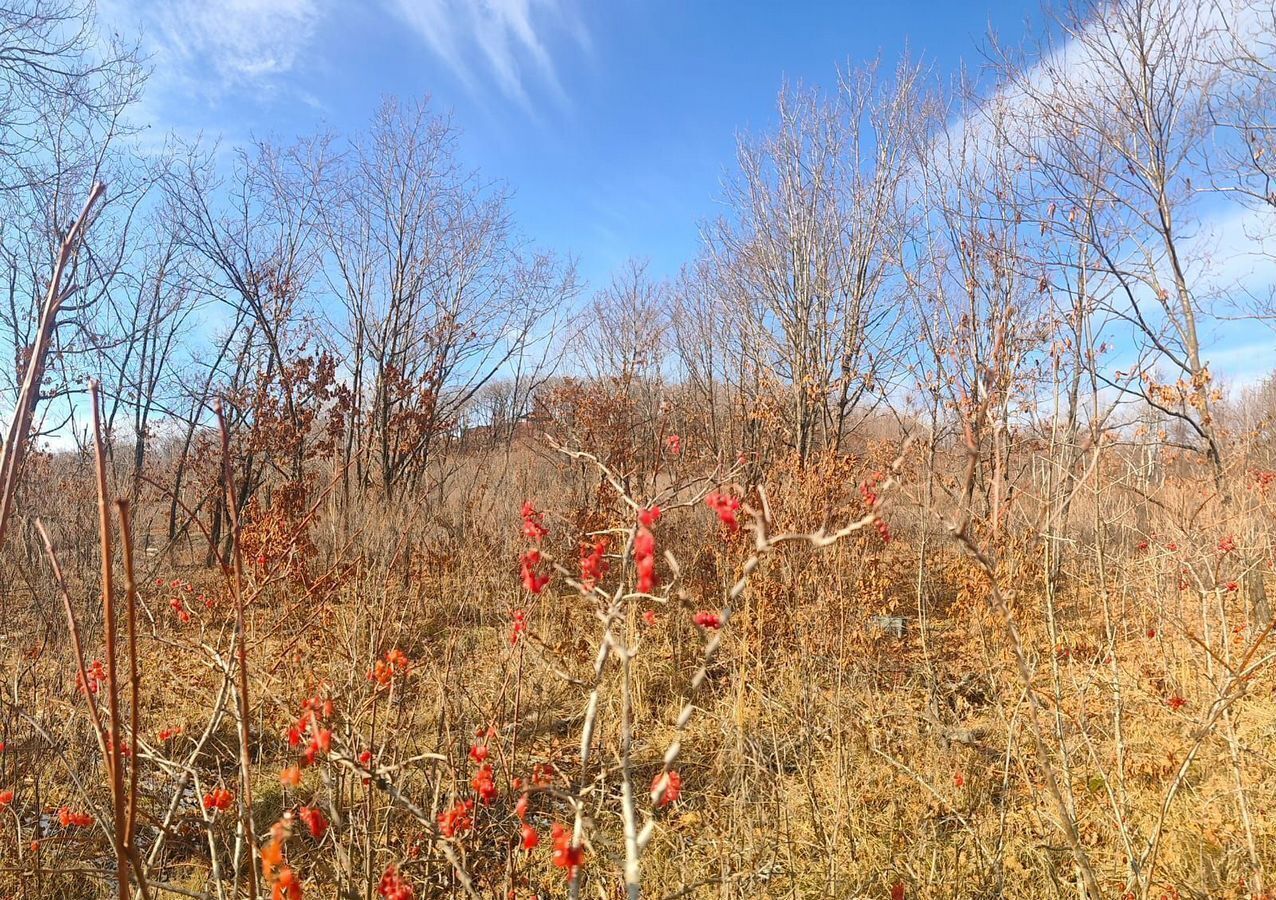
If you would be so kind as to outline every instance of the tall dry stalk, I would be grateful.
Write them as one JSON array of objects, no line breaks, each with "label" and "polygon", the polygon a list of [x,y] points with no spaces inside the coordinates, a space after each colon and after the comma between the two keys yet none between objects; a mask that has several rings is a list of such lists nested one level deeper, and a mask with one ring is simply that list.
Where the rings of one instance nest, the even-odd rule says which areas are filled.
[{"label": "tall dry stalk", "polygon": [[78,690],[84,697],[91,724],[102,755],[111,796],[112,826],[108,831],[116,863],[116,889],[119,900],[130,900],[134,882],[144,900],[149,900],[150,893],[144,865],[135,843],[138,802],[138,742],[140,699],[140,675],[138,663],[136,617],[137,596],[131,524],[127,500],[115,504],[120,520],[120,536],[126,588],[125,597],[126,636],[129,672],[129,716],[128,739],[129,777],[126,785],[123,772],[125,751],[119,693],[113,546],[98,385],[90,381],[96,480],[99,509],[99,544],[102,566],[101,592],[107,677],[107,719],[105,725],[89,688],[89,677],[80,629],[57,554],[43,522],[36,521],[63,603],[77,668]]},{"label": "tall dry stalk", "polygon": [[0,546],[3,546],[18,480],[25,455],[46,369],[51,344],[58,325],[58,316],[64,303],[78,289],[74,285],[63,288],[62,281],[67,268],[73,261],[88,224],[92,209],[105,193],[105,183],[97,182],[92,187],[83,209],[64,236],[57,256],[41,311],[35,337],[25,369],[13,417],[0,456]]},{"label": "tall dry stalk", "polygon": [[100,418],[99,388],[96,382],[90,382],[90,391],[99,515],[99,537],[101,553],[101,593],[103,609],[107,680],[107,701],[110,727],[107,733],[107,762],[111,791],[117,849],[117,881],[120,900],[129,900],[130,894],[127,873],[127,806],[133,805],[125,800],[120,728],[119,683],[117,664],[117,643],[113,567],[114,557],[106,465],[106,456]]},{"label": "tall dry stalk", "polygon": [[219,428],[222,457],[222,477],[225,502],[231,530],[231,584],[235,613],[235,644],[237,675],[237,711],[239,738],[240,792],[240,827],[249,846],[250,861],[245,870],[249,897],[255,899],[258,895],[256,865],[259,849],[253,823],[253,800],[251,780],[251,749],[249,727],[250,708],[243,567],[241,541],[241,525],[237,500],[235,493],[230,451],[229,434],[221,401],[215,401],[214,408]]}]

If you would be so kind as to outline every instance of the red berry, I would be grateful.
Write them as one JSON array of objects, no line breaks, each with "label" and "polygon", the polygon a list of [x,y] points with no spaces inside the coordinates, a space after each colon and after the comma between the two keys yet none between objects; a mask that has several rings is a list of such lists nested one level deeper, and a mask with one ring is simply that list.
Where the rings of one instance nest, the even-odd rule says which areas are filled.
[{"label": "red berry", "polygon": [[668,772],[658,773],[653,780],[651,790],[657,806],[667,806],[677,801],[681,792],[682,782],[679,773],[675,770],[669,770]]}]

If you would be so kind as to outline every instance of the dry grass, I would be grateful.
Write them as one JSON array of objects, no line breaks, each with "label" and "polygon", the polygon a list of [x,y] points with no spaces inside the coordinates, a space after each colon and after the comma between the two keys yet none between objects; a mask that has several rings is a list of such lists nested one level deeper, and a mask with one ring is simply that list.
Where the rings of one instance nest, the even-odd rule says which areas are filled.
[{"label": "dry grass", "polygon": [[[1032,897],[1077,895],[1077,867],[1042,779],[1055,774],[1105,896],[1254,897],[1254,873],[1276,860],[1275,778],[1270,759],[1276,715],[1267,645],[1249,619],[1246,590],[1226,590],[1242,552],[1219,552],[1208,528],[1140,549],[1124,521],[1102,522],[1103,539],[1072,544],[1055,590],[1046,591],[1041,541],[1023,527],[988,543],[1030,661],[1048,759],[1030,737],[1032,713],[984,573],[918,504],[914,472],[888,512],[896,537],[887,545],[869,528],[823,551],[799,546],[766,557],[750,579],[697,696],[676,763],[684,788],[676,804],[656,810],[657,829],[641,860],[644,892],[653,897],[889,897]],[[269,531],[275,556],[247,572],[253,825],[264,843],[275,820],[317,804],[332,824],[320,842],[295,822],[286,855],[310,896],[365,896],[392,864],[426,897],[460,893],[458,868],[443,854],[434,822],[455,800],[473,797],[471,747],[486,728],[499,797],[476,808],[474,830],[445,842],[479,896],[563,896],[569,881],[549,863],[550,824],[581,812],[586,857],[577,886],[581,896],[623,895],[622,771],[623,667],[608,665],[601,681],[591,761],[581,770],[579,745],[601,633],[600,605],[558,578],[536,598],[518,588],[518,505],[528,495],[546,507],[546,550],[572,566],[582,531],[629,527],[630,517],[616,502],[587,503],[551,458],[526,457],[432,516],[410,506],[345,508],[330,495],[305,522],[307,541],[261,506],[245,524],[245,551]],[[154,890],[231,897],[248,861],[235,842],[235,810],[209,815],[198,799],[219,785],[238,792],[236,720],[231,696],[233,606],[227,580],[192,552],[150,558],[141,594],[140,845]],[[16,791],[4,830],[3,891],[21,897],[111,894],[106,830],[51,826],[48,813],[68,805],[109,823],[111,803],[60,626],[38,587],[25,602],[9,597],[1,781]],[[612,627],[636,648],[628,682],[633,739],[628,761],[643,810],[708,636],[691,623],[695,610],[716,606],[749,552],[747,531],[731,538],[702,507],[670,511],[656,528],[660,547],[677,555],[679,578],[663,560],[658,596],[623,601]],[[779,469],[769,489],[776,527],[805,529],[855,516],[865,464],[841,460],[813,470]],[[292,788],[278,777],[299,755],[285,738],[305,696],[332,697],[332,745]],[[552,762],[553,789],[534,793],[528,818],[542,838],[535,852],[518,850],[514,780]],[[101,657],[90,567],[71,574],[92,657]],[[367,674],[392,647],[411,658],[411,672],[378,689]],[[1265,533],[1266,498],[1254,496],[1245,550]],[[1128,860],[1141,858],[1159,831],[1155,867],[1140,883]],[[1102,497],[1077,501],[1077,521],[1102,509],[1134,519]],[[39,586],[48,576],[12,553],[8,565]],[[906,618],[902,639],[875,625],[878,614]],[[378,779],[366,785],[358,756],[374,748]],[[513,610],[525,609],[530,631],[511,646]],[[163,851],[151,858],[157,825],[171,809]],[[169,606],[180,595],[193,620],[184,624]],[[1191,486],[1167,484],[1163,503]],[[607,588],[628,566],[615,558]],[[182,734],[161,743],[159,731],[177,726]],[[281,544],[311,547],[304,560]]]}]

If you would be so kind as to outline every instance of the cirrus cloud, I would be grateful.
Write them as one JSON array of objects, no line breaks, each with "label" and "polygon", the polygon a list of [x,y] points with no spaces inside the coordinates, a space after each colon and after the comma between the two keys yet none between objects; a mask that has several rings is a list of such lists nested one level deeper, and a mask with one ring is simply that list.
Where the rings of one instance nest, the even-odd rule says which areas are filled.
[{"label": "cirrus cloud", "polygon": [[164,82],[205,93],[257,85],[293,71],[310,42],[324,11],[321,0],[225,0],[215,3],[198,0],[148,0],[138,3],[111,0],[102,4],[103,19],[142,30],[144,47]]},{"label": "cirrus cloud", "polygon": [[408,25],[470,90],[477,92],[486,80],[492,80],[501,94],[525,107],[531,106],[530,87],[540,84],[561,104],[566,100],[549,47],[553,37],[565,32],[580,48],[589,49],[590,39],[579,18],[563,0],[388,0],[391,10]]}]

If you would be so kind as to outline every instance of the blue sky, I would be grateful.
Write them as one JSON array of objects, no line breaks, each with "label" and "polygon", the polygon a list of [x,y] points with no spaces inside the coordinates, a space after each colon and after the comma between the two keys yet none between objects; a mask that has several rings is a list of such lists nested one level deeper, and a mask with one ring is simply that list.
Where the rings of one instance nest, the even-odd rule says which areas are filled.
[{"label": "blue sky", "polygon": [[[259,136],[285,140],[323,128],[347,134],[364,128],[382,96],[426,96],[459,127],[461,160],[512,189],[516,223],[537,244],[576,257],[589,290],[601,287],[629,256],[650,260],[652,275],[672,275],[697,253],[699,225],[717,215],[722,181],[733,169],[737,135],[771,127],[776,95],[785,79],[832,88],[839,68],[879,59],[889,68],[906,51],[928,63],[939,78],[982,64],[981,49],[991,28],[1010,45],[1038,37],[1044,21],[1037,0],[900,0],[886,3],[677,0],[99,0],[102,26],[140,38],[154,71],[137,118],[155,131],[219,138],[227,150]],[[1276,283],[1269,256],[1255,264],[1248,234],[1270,226],[1222,205],[1200,233],[1199,259],[1218,274],[1261,265],[1262,273],[1233,274],[1260,288]],[[1271,332],[1248,323],[1215,322],[1206,338],[1216,372],[1236,383],[1252,383],[1270,371],[1276,360]]]},{"label": "blue sky", "polygon": [[324,126],[343,133],[362,128],[382,95],[429,96],[440,112],[449,112],[462,131],[461,154],[488,177],[502,179],[515,191],[514,209],[521,229],[539,243],[576,256],[590,287],[598,287],[629,255],[649,259],[655,274],[671,274],[695,254],[699,222],[714,216],[722,178],[733,164],[736,135],[772,124],[775,97],[784,79],[832,86],[838,66],[881,58],[888,67],[907,49],[932,63],[937,73],[954,72],[962,60],[978,66],[980,44],[990,26],[1015,41],[1028,21],[1039,21],[1037,2],[728,2],[724,0],[352,0],[103,0],[102,23],[125,34],[141,32],[154,72],[139,117],[157,130],[220,136],[227,147],[256,136],[292,137]]}]

